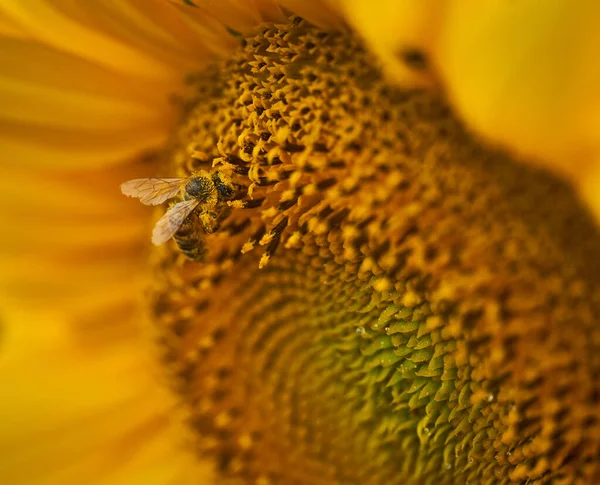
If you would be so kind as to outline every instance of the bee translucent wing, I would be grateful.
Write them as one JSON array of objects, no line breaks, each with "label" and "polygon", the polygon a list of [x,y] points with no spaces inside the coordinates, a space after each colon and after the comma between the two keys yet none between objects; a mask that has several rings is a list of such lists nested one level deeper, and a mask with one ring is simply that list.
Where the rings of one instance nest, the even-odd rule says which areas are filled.
[{"label": "bee translucent wing", "polygon": [[163,216],[157,223],[154,228],[152,238],[152,243],[155,245],[161,245],[173,237],[188,215],[196,208],[199,203],[198,199],[190,199],[176,204],[166,212]]},{"label": "bee translucent wing", "polygon": [[127,196],[139,198],[142,203],[146,205],[157,205],[162,203],[169,199],[174,197],[179,193],[183,179],[179,178],[144,178],[131,180],[121,184],[121,190],[123,194]]}]

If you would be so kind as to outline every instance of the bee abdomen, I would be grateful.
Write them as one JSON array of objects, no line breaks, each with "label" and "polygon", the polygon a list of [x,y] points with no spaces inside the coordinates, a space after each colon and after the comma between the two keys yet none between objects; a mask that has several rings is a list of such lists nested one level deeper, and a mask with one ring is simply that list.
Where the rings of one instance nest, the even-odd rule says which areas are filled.
[{"label": "bee abdomen", "polygon": [[183,254],[189,259],[193,261],[200,262],[204,260],[206,249],[204,241],[198,233],[197,229],[190,224],[181,228],[174,236],[175,241]]}]

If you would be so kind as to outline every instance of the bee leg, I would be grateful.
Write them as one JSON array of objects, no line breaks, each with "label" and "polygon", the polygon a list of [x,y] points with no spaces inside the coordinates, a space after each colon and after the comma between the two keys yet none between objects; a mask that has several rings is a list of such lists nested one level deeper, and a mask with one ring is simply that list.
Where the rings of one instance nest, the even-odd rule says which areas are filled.
[{"label": "bee leg", "polygon": [[205,212],[201,214],[200,213],[199,218],[200,222],[204,230],[207,234],[211,234],[215,232],[219,227],[218,216],[215,212]]}]

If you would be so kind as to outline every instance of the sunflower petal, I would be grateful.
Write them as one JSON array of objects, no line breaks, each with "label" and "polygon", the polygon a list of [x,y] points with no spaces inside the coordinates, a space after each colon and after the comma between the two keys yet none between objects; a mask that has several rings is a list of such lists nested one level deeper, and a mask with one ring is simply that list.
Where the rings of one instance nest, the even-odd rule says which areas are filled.
[{"label": "sunflower petal", "polygon": [[[93,61],[107,68],[127,75],[131,75],[152,80],[172,80],[177,73],[166,64],[159,61],[148,54],[116,39],[104,32],[88,27],[78,18],[62,11],[60,7],[67,7],[70,2],[64,1],[51,2],[44,0],[34,0],[33,4],[20,2],[16,0],[6,0],[0,7],[0,12],[5,16],[15,21],[28,31],[37,41],[67,53]],[[89,7],[88,12],[93,11]]]},{"label": "sunflower petal", "polygon": [[[185,450],[185,434],[176,421],[178,414],[172,401],[155,381],[155,373],[149,371],[152,367],[142,350],[139,330],[133,330],[129,339],[113,340],[108,344],[90,346],[73,327],[54,317],[40,315],[34,320],[22,314],[13,313],[5,318],[3,363],[0,374],[3,383],[0,410],[3,417],[0,435],[0,474],[3,483],[18,483],[22,485],[60,485],[80,483],[101,484],[143,483],[147,484],[186,483],[182,478],[191,475],[208,481],[210,474],[209,466],[194,463],[194,459]],[[123,320],[122,325],[132,325]]]},{"label": "sunflower petal", "polygon": [[[82,171],[59,174],[49,171],[38,170],[34,173],[26,168],[1,167],[0,185],[3,202],[0,208],[0,216],[3,222],[3,237],[0,243],[0,284],[4,295],[29,301],[41,298],[47,305],[58,298],[76,302],[89,296],[96,296],[103,292],[112,292],[118,282],[133,282],[139,273],[143,247],[149,240],[150,229],[149,212],[134,201],[121,197],[118,187],[120,181],[143,170],[142,166],[118,167],[101,171]],[[135,300],[135,292],[132,288],[128,294],[130,299]]]},{"label": "sunflower petal", "polygon": [[[454,104],[474,129],[489,139],[510,147],[570,179],[578,186],[589,184],[590,174],[598,172],[600,157],[600,68],[596,57],[600,49],[600,4],[592,0],[583,2],[530,0],[515,2],[479,2],[470,0],[450,3],[437,49],[437,63]],[[595,184],[595,190],[584,190],[590,201],[600,186]],[[600,205],[596,200],[595,209],[600,216]]]}]

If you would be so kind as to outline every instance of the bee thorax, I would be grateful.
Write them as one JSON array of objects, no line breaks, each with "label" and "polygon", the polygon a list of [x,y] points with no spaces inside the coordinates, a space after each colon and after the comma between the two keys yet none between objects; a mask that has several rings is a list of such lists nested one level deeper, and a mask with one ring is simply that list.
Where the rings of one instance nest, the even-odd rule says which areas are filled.
[{"label": "bee thorax", "polygon": [[184,189],[187,196],[198,199],[204,201],[208,199],[214,191],[215,187],[213,182],[210,177],[201,175],[190,178],[190,179],[186,184]]}]

